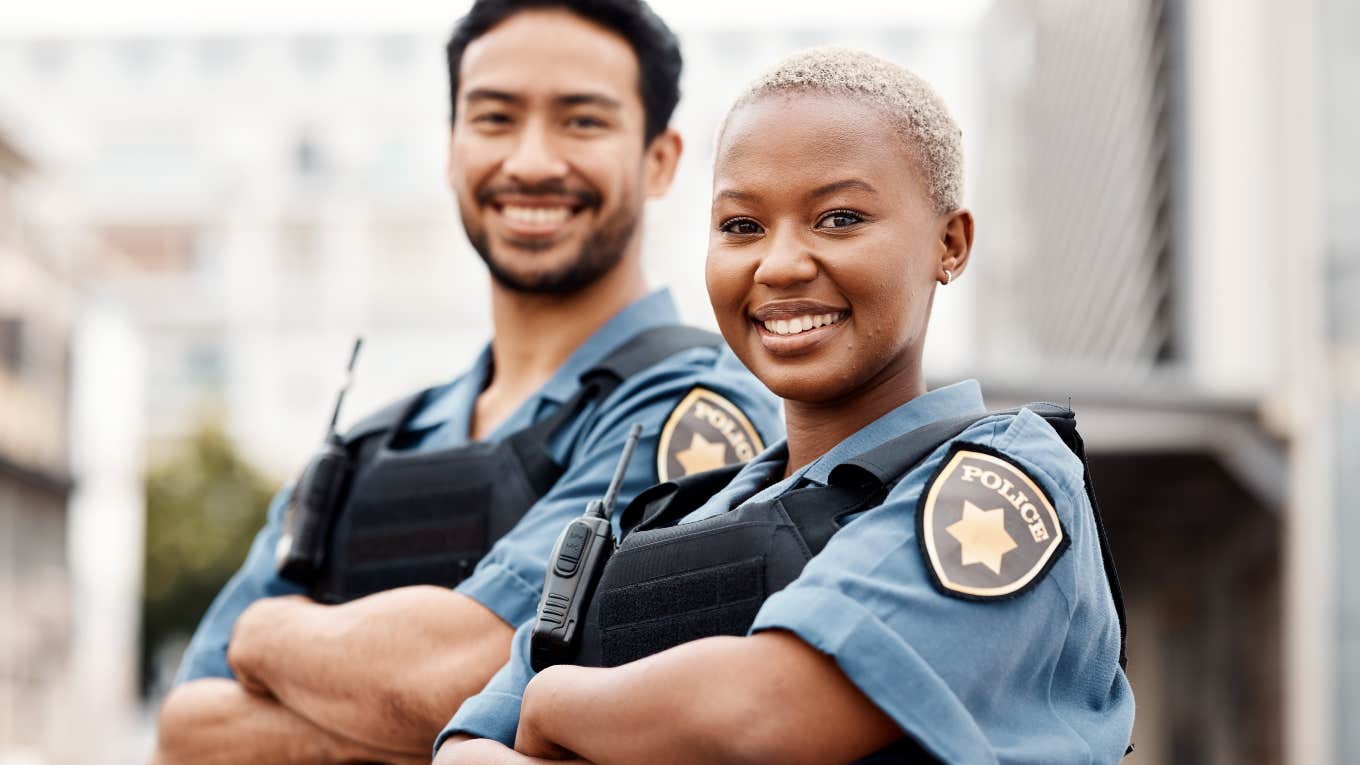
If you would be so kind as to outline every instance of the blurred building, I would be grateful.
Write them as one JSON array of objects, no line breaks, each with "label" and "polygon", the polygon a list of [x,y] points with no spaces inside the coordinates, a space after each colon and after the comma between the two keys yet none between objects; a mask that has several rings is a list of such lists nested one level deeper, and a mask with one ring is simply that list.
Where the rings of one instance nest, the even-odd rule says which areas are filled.
[{"label": "blurred building", "polygon": [[4,135],[0,133],[0,605],[4,626],[0,631],[0,761],[7,747],[18,754],[44,752],[60,733],[57,712],[63,702],[62,683],[69,658],[71,591],[67,563],[68,501],[72,488],[68,438],[71,379],[70,352],[76,319],[77,297],[69,262],[34,230],[27,186],[35,168]]},{"label": "blurred building", "polygon": [[[1356,316],[1338,288],[1355,289],[1354,240],[1346,254],[1328,244],[1325,208],[1337,200],[1332,226],[1355,217],[1354,149],[1319,142],[1321,125],[1344,99],[1329,99],[1328,78],[1355,73],[1354,44],[1326,31],[1356,28],[1354,8],[1340,3],[1218,2],[1211,0],[1022,0],[995,4],[983,27],[987,133],[980,156],[978,286],[989,298],[977,304],[978,376],[1004,384],[1012,399],[1071,399],[1079,412],[1124,585],[1130,618],[1130,673],[1138,700],[1135,762],[1344,762],[1359,742],[1345,722],[1356,707],[1354,603],[1360,586],[1341,598],[1347,579],[1337,562],[1356,538],[1340,486],[1353,481],[1360,455],[1337,406],[1357,395],[1354,372],[1345,384],[1334,369],[1343,337],[1354,355]],[[1331,186],[1322,172],[1340,148]],[[1338,181],[1348,185],[1349,200],[1334,199]]]},{"label": "blurred building", "polygon": [[247,453],[281,477],[293,470],[322,435],[330,399],[355,331],[366,331],[369,339],[356,405],[447,374],[462,360],[456,351],[482,337],[484,298],[474,282],[458,289],[454,215],[441,183],[445,119],[437,37],[377,36],[352,39],[335,36],[173,39],[49,39],[0,41],[0,76],[6,83],[3,107],[80,202],[79,219],[129,262],[100,287],[132,308],[148,343],[146,422],[156,448],[192,433],[204,418],[221,416]]}]

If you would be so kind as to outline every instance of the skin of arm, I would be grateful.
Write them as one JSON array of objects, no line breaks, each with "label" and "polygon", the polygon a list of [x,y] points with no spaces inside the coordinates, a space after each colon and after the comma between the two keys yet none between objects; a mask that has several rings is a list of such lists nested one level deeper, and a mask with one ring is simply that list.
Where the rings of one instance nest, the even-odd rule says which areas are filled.
[{"label": "skin of arm", "polygon": [[646,762],[650,765],[689,763],[784,763],[791,765],[849,762],[883,748],[903,735],[901,729],[847,679],[832,658],[813,649],[790,632],[770,631],[747,637],[713,637],[687,643],[626,665],[607,669],[557,665],[538,674],[527,686],[514,748],[525,755],[553,758],[569,751],[600,765]]},{"label": "skin of arm", "polygon": [[321,605],[299,595],[258,600],[237,621],[227,653],[230,666],[245,688],[268,693],[284,706],[317,725],[376,748],[428,757],[430,744],[463,700],[479,691],[508,658],[513,629],[480,603],[459,593],[435,586],[415,586],[386,591],[337,606]]},{"label": "skin of arm", "polygon": [[465,735],[455,735],[448,738],[438,751],[432,765],[536,765],[542,763],[551,763],[555,765],[593,765],[587,761],[572,757],[565,759],[532,757],[515,751],[498,742],[487,739],[475,739]]},{"label": "skin of arm", "polygon": [[428,762],[425,756],[416,757],[372,748],[320,728],[270,699],[251,693],[234,681],[220,678],[206,678],[188,682],[171,690],[159,714],[157,747],[152,765],[224,765],[243,762],[266,762],[290,765],[378,762],[405,765]]}]

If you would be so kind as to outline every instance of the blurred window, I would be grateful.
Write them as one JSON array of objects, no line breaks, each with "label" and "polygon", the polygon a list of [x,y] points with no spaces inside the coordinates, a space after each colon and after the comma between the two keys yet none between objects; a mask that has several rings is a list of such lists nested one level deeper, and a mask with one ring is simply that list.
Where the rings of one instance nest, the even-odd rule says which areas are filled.
[{"label": "blurred window", "polygon": [[407,70],[415,60],[415,53],[424,47],[417,39],[409,35],[386,35],[379,38],[376,43],[378,59],[388,70],[395,73]]},{"label": "blurred window", "polygon": [[104,241],[115,250],[120,252],[149,272],[169,274],[184,274],[192,270],[196,264],[198,229],[197,225],[181,224],[117,224],[104,226],[101,230]]},{"label": "blurred window", "polygon": [[331,63],[335,54],[335,41],[322,37],[308,36],[296,39],[293,43],[293,54],[300,70],[306,74],[313,75],[323,72]]},{"label": "blurred window", "polygon": [[291,275],[308,276],[314,274],[318,268],[320,259],[319,244],[319,228],[315,220],[298,218],[283,221],[279,226],[277,244],[278,263],[282,271]]},{"label": "blurred window", "polygon": [[325,168],[323,153],[316,141],[310,135],[304,135],[297,140],[293,150],[293,163],[294,169],[298,176],[305,178],[313,178],[321,175]]},{"label": "blurred window", "polygon": [[232,38],[220,37],[210,37],[202,41],[198,47],[197,52],[200,63],[204,69],[213,73],[220,73],[236,65],[240,61],[243,44],[241,40]]},{"label": "blurred window", "polygon": [[184,358],[184,366],[186,377],[190,384],[201,392],[216,392],[222,389],[225,377],[224,363],[221,349],[215,344],[201,344],[190,347]]},{"label": "blurred window", "polygon": [[21,374],[25,363],[24,334],[24,319],[16,317],[0,317],[0,366],[16,375]]},{"label": "blurred window", "polygon": [[120,57],[124,68],[127,73],[135,77],[141,77],[149,74],[156,64],[161,50],[157,42],[149,39],[141,38],[124,41],[120,47]]},{"label": "blurred window", "polygon": [[65,43],[55,40],[40,40],[32,43],[28,50],[28,60],[33,73],[43,77],[51,77],[60,74],[65,68],[68,61],[68,49]]}]

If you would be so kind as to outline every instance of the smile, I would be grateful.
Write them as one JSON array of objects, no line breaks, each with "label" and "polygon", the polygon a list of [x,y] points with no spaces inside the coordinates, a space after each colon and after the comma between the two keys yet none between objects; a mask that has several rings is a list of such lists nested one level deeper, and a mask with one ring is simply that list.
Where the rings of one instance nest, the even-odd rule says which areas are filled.
[{"label": "smile", "polygon": [[501,211],[508,221],[529,225],[555,225],[564,222],[571,214],[571,208],[564,206],[542,207],[532,207],[512,205],[505,205]]},{"label": "smile", "polygon": [[844,311],[820,314],[808,314],[778,319],[767,319],[760,323],[767,331],[781,336],[794,335],[837,323],[845,317]]},{"label": "smile", "polygon": [[536,238],[550,238],[558,235],[583,208],[579,206],[559,203],[529,204],[507,202],[503,204],[495,203],[492,207],[504,223],[510,234],[517,237]]}]

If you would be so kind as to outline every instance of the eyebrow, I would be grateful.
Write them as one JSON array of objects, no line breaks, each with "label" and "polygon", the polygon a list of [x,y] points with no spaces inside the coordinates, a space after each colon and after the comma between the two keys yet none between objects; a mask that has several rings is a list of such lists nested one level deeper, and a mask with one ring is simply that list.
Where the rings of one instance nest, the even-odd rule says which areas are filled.
[{"label": "eyebrow", "polygon": [[715,196],[715,201],[723,199],[730,199],[738,201],[755,201],[756,195],[748,192],[731,189],[725,189],[718,192]]},{"label": "eyebrow", "polygon": [[876,195],[877,191],[869,182],[857,179],[845,179],[820,186],[812,190],[805,195],[805,199],[810,200],[830,195],[836,192],[848,189],[856,189]]},{"label": "eyebrow", "polygon": [[[583,92],[581,93],[572,93],[556,96],[552,100],[555,105],[570,107],[574,106],[591,105],[613,110],[618,110],[623,107],[620,101],[603,93]],[[490,88],[477,88],[467,92],[464,97],[467,102],[492,101],[518,105],[525,103],[527,99],[522,95]]]},{"label": "eyebrow", "polygon": [[509,92],[486,88],[477,88],[467,92],[464,97],[466,101],[471,102],[482,100],[512,103],[521,103],[524,101],[523,97]]},{"label": "eyebrow", "polygon": [[586,92],[561,95],[554,98],[554,102],[563,106],[574,106],[591,105],[613,110],[621,109],[622,105],[619,100],[603,94]]}]

